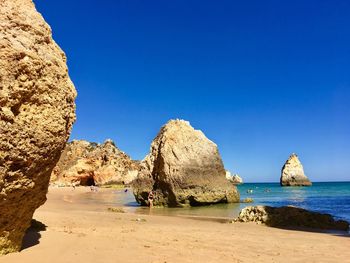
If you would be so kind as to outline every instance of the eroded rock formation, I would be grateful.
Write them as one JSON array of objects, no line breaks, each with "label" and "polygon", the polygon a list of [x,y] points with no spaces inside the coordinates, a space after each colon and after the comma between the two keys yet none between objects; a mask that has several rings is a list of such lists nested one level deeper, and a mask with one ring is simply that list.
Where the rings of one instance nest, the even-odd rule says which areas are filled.
[{"label": "eroded rock formation", "polygon": [[226,179],[224,166],[215,143],[206,138],[202,132],[193,128],[187,121],[179,120],[172,120],[162,127],[158,135],[152,142],[149,155],[143,160],[138,178],[134,181],[133,186],[134,194],[137,201],[142,205],[148,205],[148,194],[152,190],[154,194],[154,205],[175,207],[189,205],[193,206],[224,202],[239,202],[239,194],[237,188]]},{"label": "eroded rock formation", "polygon": [[46,195],[51,172],[58,160],[68,138],[73,123],[75,119],[75,102],[76,91],[68,75],[65,54],[52,39],[51,30],[42,17],[36,10],[31,0],[0,0],[0,136],[0,255],[20,250],[23,236],[30,223],[34,211],[46,201]]},{"label": "eroded rock formation", "polygon": [[102,144],[91,143],[83,140],[79,140],[68,143],[62,154],[60,159],[52,173],[51,179],[51,183],[68,186],[73,185],[94,185],[123,184],[128,184],[137,176],[139,168],[138,162],[131,160],[129,156],[117,148],[112,140],[107,140]]},{"label": "eroded rock formation", "polygon": [[293,153],[286,162],[282,168],[280,182],[281,186],[311,186],[312,184],[309,179],[305,176],[303,167],[297,155]]},{"label": "eroded rock formation", "polygon": [[236,185],[241,184],[243,184],[243,180],[242,179],[238,174],[234,174],[232,175],[230,171],[226,170],[226,179],[230,181],[231,182]]},{"label": "eroded rock formation", "polygon": [[328,229],[348,231],[349,227],[349,223],[343,220],[335,220],[331,215],[327,214],[323,214],[306,210],[301,208],[290,206],[279,207],[261,206],[250,206],[243,209],[240,213],[238,217],[235,221],[240,222],[255,222],[259,224],[265,224],[269,226],[276,227],[300,227],[320,229]]}]

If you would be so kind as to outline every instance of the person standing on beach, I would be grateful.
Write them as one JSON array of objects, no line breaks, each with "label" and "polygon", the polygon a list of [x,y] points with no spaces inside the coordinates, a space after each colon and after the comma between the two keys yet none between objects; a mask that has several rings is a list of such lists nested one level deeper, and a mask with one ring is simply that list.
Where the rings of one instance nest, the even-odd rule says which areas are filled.
[{"label": "person standing on beach", "polygon": [[149,207],[152,208],[153,206],[154,195],[152,189],[149,193],[148,197]]}]

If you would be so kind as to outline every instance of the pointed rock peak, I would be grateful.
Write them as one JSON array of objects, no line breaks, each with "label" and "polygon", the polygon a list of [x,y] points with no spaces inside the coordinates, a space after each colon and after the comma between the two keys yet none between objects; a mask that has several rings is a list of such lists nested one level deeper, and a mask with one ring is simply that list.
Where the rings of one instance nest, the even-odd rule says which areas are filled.
[{"label": "pointed rock peak", "polygon": [[113,140],[109,139],[106,139],[104,143],[99,146],[99,148],[109,151],[111,153],[117,154],[121,153],[120,149],[118,148]]},{"label": "pointed rock peak", "polygon": [[113,145],[115,148],[116,146],[115,142],[111,139],[106,139],[104,143],[102,144],[105,145]]},{"label": "pointed rock peak", "polygon": [[296,153],[292,153],[289,158],[289,159],[293,159],[294,158],[298,159],[298,155]]},{"label": "pointed rock peak", "polygon": [[301,163],[297,154],[293,153],[292,153],[286,162],[287,163],[297,163],[301,164]]},{"label": "pointed rock peak", "polygon": [[173,119],[175,120],[170,120],[163,126],[162,127],[159,133],[159,134],[163,133],[167,131],[171,131],[178,130],[176,131],[183,130],[194,130],[194,129],[191,125],[189,121],[187,121],[179,119]]},{"label": "pointed rock peak", "polygon": [[184,138],[186,141],[189,137],[193,138],[195,137],[199,140],[204,140],[216,146],[216,144],[205,136],[205,134],[200,130],[195,129],[191,126],[190,122],[185,120],[179,119],[172,119],[174,120],[169,120],[160,130],[155,140],[163,138],[171,139],[175,139]]},{"label": "pointed rock peak", "polygon": [[290,156],[283,166],[281,174],[280,183],[283,186],[309,186],[312,184],[306,176],[305,176],[303,167],[298,157],[295,153],[294,153],[290,155]]},{"label": "pointed rock peak", "polygon": [[183,126],[187,126],[191,127],[191,126],[190,122],[182,119],[172,119],[168,121],[165,126],[178,126],[182,125]]}]

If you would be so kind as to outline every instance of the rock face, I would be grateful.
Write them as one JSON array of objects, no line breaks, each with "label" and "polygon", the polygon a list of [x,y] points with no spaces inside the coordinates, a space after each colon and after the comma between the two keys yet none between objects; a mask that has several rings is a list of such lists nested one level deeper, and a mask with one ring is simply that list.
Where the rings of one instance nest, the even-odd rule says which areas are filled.
[{"label": "rock face", "polygon": [[190,206],[204,205],[223,202],[239,202],[239,194],[236,187],[226,179],[224,167],[216,145],[211,141],[199,130],[194,130],[187,121],[179,120],[172,120],[162,127],[158,135],[152,142],[149,155],[143,160],[138,178],[133,183],[134,194],[137,202],[143,205],[148,205],[148,195],[151,189],[154,193],[153,205],[175,207],[192,205]]},{"label": "rock face", "polygon": [[68,74],[65,55],[52,39],[51,30],[42,17],[36,10],[31,0],[0,0],[0,135],[0,244],[0,255],[20,250],[23,236],[30,223],[34,211],[46,201],[46,195],[51,172],[58,160],[68,138],[73,123],[75,119],[75,102],[76,92]]},{"label": "rock face", "polygon": [[238,175],[236,174],[232,175],[231,172],[226,170],[226,179],[230,181],[231,182],[236,185],[239,184],[243,184],[243,182],[242,178]]},{"label": "rock face", "polygon": [[280,181],[281,186],[311,186],[312,184],[309,180],[305,175],[304,172],[303,167],[296,154],[292,154],[289,158],[284,165],[282,169]]},{"label": "rock face", "polygon": [[139,168],[138,162],[132,161],[128,155],[118,149],[112,140],[107,140],[101,145],[80,140],[68,143],[62,154],[60,159],[52,173],[51,179],[51,183],[68,186],[73,185],[94,185],[123,184],[130,184],[130,182],[136,178]]},{"label": "rock face", "polygon": [[341,220],[335,221],[331,215],[327,214],[323,214],[306,210],[301,208],[289,206],[280,207],[260,206],[250,206],[245,208],[240,212],[239,216],[235,221],[242,222],[255,222],[259,224],[265,224],[269,226],[276,227],[300,227],[320,229],[325,229],[340,230],[347,231],[349,228],[349,223],[345,221]]}]

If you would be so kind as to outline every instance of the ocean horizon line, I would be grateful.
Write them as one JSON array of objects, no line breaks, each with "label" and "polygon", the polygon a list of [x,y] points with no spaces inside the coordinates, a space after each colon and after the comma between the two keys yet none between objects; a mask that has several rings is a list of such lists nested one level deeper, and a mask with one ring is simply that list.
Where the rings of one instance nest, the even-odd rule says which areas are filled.
[{"label": "ocean horizon line", "polygon": [[[350,183],[350,179],[349,181],[314,181],[311,183]],[[267,183],[265,184],[270,183],[281,183],[278,181],[267,181],[265,182],[245,182],[242,184],[263,184]]]}]

